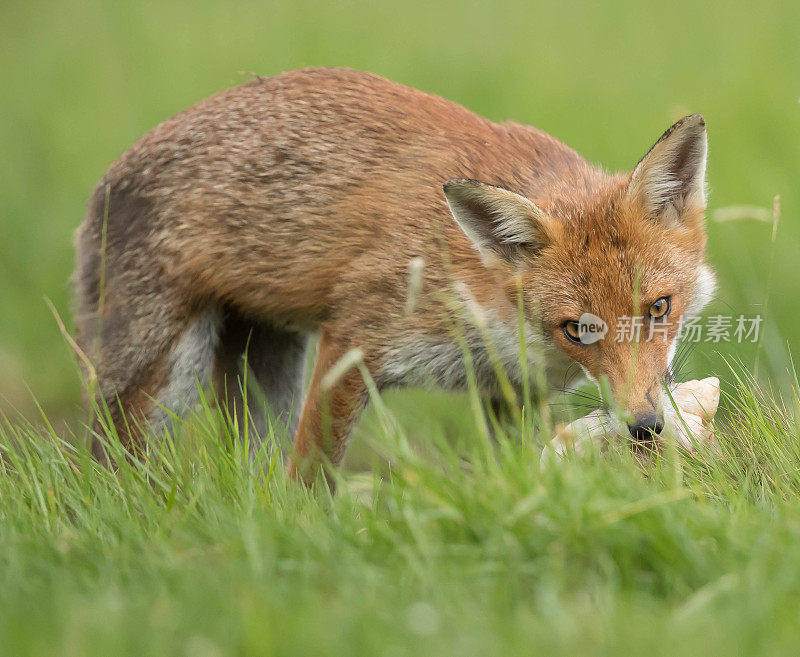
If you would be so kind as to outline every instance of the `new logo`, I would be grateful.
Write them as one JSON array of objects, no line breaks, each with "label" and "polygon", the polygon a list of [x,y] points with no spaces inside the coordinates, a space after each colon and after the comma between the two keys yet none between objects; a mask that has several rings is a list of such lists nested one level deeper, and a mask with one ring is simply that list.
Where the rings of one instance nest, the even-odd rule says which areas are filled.
[{"label": "new logo", "polygon": [[605,338],[608,328],[603,319],[591,313],[583,313],[578,320],[579,334],[580,342],[585,345],[593,344]]}]

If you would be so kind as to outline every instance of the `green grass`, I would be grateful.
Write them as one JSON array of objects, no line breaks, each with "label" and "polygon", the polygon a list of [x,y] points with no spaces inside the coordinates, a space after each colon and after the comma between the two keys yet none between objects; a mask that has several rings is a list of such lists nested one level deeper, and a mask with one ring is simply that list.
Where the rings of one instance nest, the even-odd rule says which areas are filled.
[{"label": "green grass", "polygon": [[[778,0],[753,3],[532,2],[504,0],[489,3],[292,0],[284,2],[36,0],[0,5],[0,448],[0,650],[5,654],[341,654],[354,655],[637,654],[784,654],[796,652],[800,614],[800,445],[798,388],[789,354],[800,338],[797,253],[800,199],[800,4]],[[703,111],[709,126],[711,211],[737,204],[771,209],[775,194],[781,197],[781,219],[776,241],[767,222],[709,223],[709,253],[722,287],[709,313],[765,314],[766,331],[760,346],[700,345],[694,352],[690,375],[723,374],[724,395],[716,446],[693,458],[669,453],[644,472],[627,450],[541,469],[537,460],[543,437],[514,434],[493,447],[479,433],[467,398],[415,390],[386,396],[396,426],[373,407],[358,428],[336,497],[293,486],[266,453],[251,464],[214,410],[203,409],[180,430],[174,444],[155,441],[148,459],[111,474],[70,444],[81,431],[80,388],[73,357],[43,297],[67,319],[72,237],[96,180],[122,151],[155,124],[209,94],[249,78],[307,65],[342,65],[363,68],[452,99],[492,119],[535,124],[610,169],[629,169],[673,120],[688,112]],[[759,350],[758,378],[749,377]],[[32,400],[39,399],[52,431]]]},{"label": "green grass", "polygon": [[100,467],[80,448],[17,420],[5,420],[0,429],[0,447],[5,455],[0,480],[0,635],[7,654],[188,654],[475,655],[500,654],[791,654],[800,639],[800,430],[791,413],[766,399],[745,378],[728,401],[729,419],[718,427],[716,444],[693,456],[668,452],[644,471],[625,446],[540,468],[541,438],[514,432],[494,445],[474,430],[460,432],[457,444],[440,437],[428,442],[424,456],[410,444],[407,430],[383,407],[368,446],[389,465],[384,474],[341,474],[337,496],[289,483],[269,443],[256,453],[217,412],[205,405],[166,442],[153,436],[147,458],[129,464],[112,437],[108,447],[118,458],[118,473]]}]

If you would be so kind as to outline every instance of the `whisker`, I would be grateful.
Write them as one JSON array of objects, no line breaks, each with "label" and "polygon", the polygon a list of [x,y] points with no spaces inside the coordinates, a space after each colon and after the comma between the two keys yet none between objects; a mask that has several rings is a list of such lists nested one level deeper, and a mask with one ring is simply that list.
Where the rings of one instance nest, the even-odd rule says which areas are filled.
[{"label": "whisker", "polygon": [[734,311],[735,309],[731,304],[716,293],[710,294],[701,294],[697,297],[703,298],[709,303],[714,302],[718,302],[720,303],[729,310]]},{"label": "whisker", "polygon": [[673,383],[684,377],[688,372],[687,367],[691,361],[691,357],[694,351],[697,346],[697,342],[682,342],[678,347],[667,377],[667,383]]},{"label": "whisker", "polygon": [[603,399],[600,397],[591,393],[586,392],[578,390],[562,390],[561,392],[565,395],[570,395],[579,399],[596,403],[603,403]]},{"label": "whisker", "polygon": [[682,342],[678,347],[673,361],[672,368],[677,370],[681,368],[688,360],[697,345],[695,342]]},{"label": "whisker", "polygon": [[580,404],[565,402],[553,402],[549,405],[553,407],[567,408],[579,410],[582,412],[587,411],[587,413],[593,411],[598,410],[598,407],[588,404]]},{"label": "whisker", "polygon": [[573,363],[566,368],[561,386],[559,389],[563,389],[567,387],[568,381],[571,381],[574,377],[572,373],[573,372],[573,368],[577,367],[577,364]]}]

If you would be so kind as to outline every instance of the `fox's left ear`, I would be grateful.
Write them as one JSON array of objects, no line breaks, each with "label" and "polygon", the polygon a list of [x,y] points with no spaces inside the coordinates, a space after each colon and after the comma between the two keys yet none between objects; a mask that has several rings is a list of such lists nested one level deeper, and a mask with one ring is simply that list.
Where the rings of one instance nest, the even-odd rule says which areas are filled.
[{"label": "fox's left ear", "polygon": [[636,166],[629,181],[627,194],[629,199],[644,208],[648,216],[661,218],[668,223],[678,223],[703,211],[706,205],[705,175],[707,152],[707,139],[704,117],[700,114],[693,114],[680,120],[667,130]]},{"label": "fox's left ear", "polygon": [[516,266],[524,255],[535,255],[549,243],[553,221],[546,213],[530,200],[507,189],[470,179],[451,179],[444,183],[443,189],[451,214],[478,251],[487,266],[498,260]]}]

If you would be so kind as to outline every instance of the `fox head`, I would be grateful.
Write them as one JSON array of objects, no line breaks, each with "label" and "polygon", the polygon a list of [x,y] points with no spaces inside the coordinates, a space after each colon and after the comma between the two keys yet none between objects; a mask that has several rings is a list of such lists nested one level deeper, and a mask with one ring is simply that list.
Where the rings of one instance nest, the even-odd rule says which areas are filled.
[{"label": "fox head", "polygon": [[541,328],[545,340],[565,352],[595,381],[606,376],[617,403],[626,411],[630,433],[639,440],[661,431],[667,399],[665,388],[671,381],[671,364],[681,321],[699,312],[714,291],[714,275],[704,261],[706,239],[704,225],[707,141],[704,118],[697,113],[679,121],[666,131],[628,175],[599,176],[590,184],[554,186],[545,198],[529,199],[508,190],[472,180],[456,179],[445,182],[444,191],[452,214],[481,255],[486,266],[504,273],[509,298],[515,301],[521,288],[526,307]]}]

